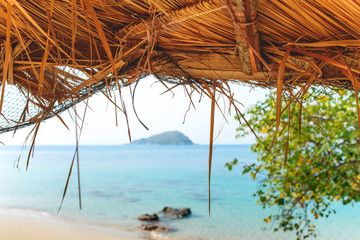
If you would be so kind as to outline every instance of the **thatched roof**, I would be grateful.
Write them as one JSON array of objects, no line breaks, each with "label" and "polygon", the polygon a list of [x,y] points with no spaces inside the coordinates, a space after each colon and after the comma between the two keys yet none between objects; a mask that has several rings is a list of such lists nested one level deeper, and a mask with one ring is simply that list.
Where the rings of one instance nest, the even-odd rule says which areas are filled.
[{"label": "thatched roof", "polygon": [[[360,33],[360,2],[352,0],[333,1],[329,0],[259,0],[110,0],[0,0],[0,81],[2,81],[0,107],[0,132],[11,130],[23,124],[30,124],[56,114],[100,90],[106,93],[115,86],[119,88],[132,84],[145,74],[153,74],[162,82],[172,82],[176,86],[186,84],[214,99],[212,89],[227,96],[232,103],[231,88],[227,85],[228,81],[263,87],[276,87],[280,90],[287,90],[298,86],[304,89],[311,85],[350,88],[358,85]],[[23,105],[10,105],[14,93],[22,95]],[[120,107],[126,113],[122,102]]]}]

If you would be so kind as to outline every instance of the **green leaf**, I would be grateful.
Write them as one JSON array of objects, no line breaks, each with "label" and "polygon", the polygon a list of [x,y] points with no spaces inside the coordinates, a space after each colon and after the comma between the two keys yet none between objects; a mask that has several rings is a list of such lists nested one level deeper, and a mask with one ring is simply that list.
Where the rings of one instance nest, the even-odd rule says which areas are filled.
[{"label": "green leaf", "polygon": [[285,201],[283,198],[279,198],[281,199],[277,199],[277,203],[279,206],[283,206]]},{"label": "green leaf", "polygon": [[244,167],[243,174],[242,172],[243,175],[251,171],[251,167]]}]

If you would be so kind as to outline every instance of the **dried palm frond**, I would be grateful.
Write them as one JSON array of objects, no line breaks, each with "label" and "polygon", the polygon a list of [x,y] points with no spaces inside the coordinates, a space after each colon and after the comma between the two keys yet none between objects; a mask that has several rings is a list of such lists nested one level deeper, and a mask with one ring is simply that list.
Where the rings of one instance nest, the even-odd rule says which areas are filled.
[{"label": "dried palm frond", "polygon": [[[0,132],[12,130],[56,115],[74,104],[87,98],[100,89],[111,97],[109,89],[128,86],[147,74],[154,74],[162,83],[169,82],[176,86],[188,85],[212,99],[212,88],[231,99],[231,93],[228,89],[227,81],[269,88],[277,87],[280,93],[287,90],[312,85],[353,89],[359,87],[358,81],[360,57],[359,53],[360,41],[360,2],[351,0],[338,1],[238,0],[145,0],[138,1],[126,0],[0,0],[0,77],[1,85],[0,108]],[[17,88],[23,103],[17,106],[17,114],[9,113],[9,104],[14,92],[13,88]],[[126,107],[122,101],[120,108],[126,116]],[[48,114],[43,116],[40,112]]]}]

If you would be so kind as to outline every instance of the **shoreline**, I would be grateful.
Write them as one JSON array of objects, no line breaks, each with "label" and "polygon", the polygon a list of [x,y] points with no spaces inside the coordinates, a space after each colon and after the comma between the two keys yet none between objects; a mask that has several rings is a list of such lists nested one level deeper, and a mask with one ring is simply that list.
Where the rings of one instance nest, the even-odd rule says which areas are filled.
[{"label": "shoreline", "polygon": [[31,239],[42,240],[79,240],[83,239],[90,240],[139,240],[150,239],[150,235],[147,234],[139,230],[139,231],[121,228],[121,226],[113,225],[109,225],[72,219],[68,219],[51,215],[46,213],[23,209],[8,209],[0,208],[0,225],[1,239],[8,240],[27,240]]},{"label": "shoreline", "polygon": [[[59,197],[63,193],[65,180],[69,170],[69,162],[72,158],[74,149],[67,147],[37,147],[36,158],[32,159],[29,171],[25,171],[26,153],[20,160],[20,172],[13,166],[14,162],[19,156],[17,151],[10,147],[1,152],[1,190],[0,208],[28,211],[43,212],[47,215],[69,222],[73,220],[97,225],[128,230],[141,233],[144,237],[139,238],[137,233],[135,239],[178,240],[238,240],[238,236],[247,235],[245,228],[253,227],[248,222],[263,223],[262,219],[253,218],[250,222],[243,209],[252,209],[253,204],[245,195],[254,183],[251,179],[238,177],[238,171],[228,172],[224,167],[226,161],[234,155],[243,155],[246,161],[252,159],[248,148],[240,149],[236,146],[219,146],[214,153],[220,159],[213,164],[213,171],[217,184],[213,189],[216,196],[212,200],[212,218],[208,218],[207,173],[204,169],[207,164],[206,159],[208,148],[195,145],[185,149],[176,147],[158,146],[154,148],[143,147],[113,147],[83,148],[81,155],[81,172],[83,189],[82,193],[84,204],[83,210],[79,211],[77,205],[78,198],[76,184],[73,178],[68,190],[66,203],[58,216],[57,213]],[[160,216],[162,222],[174,230],[169,232],[159,232],[143,231],[140,226],[144,223],[136,219],[139,215],[147,213],[151,214],[160,211],[165,206],[180,207],[189,207],[194,211],[192,216],[182,220],[176,220],[168,219],[164,216]],[[238,185],[245,186],[239,190]]]}]

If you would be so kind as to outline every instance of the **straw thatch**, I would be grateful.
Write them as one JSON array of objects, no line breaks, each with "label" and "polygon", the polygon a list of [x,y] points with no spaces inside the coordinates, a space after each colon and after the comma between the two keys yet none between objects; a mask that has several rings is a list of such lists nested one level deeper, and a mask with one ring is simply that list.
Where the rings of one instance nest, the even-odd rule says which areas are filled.
[{"label": "straw thatch", "polygon": [[[233,103],[229,81],[263,87],[277,87],[281,96],[281,91],[301,87],[304,93],[310,85],[357,89],[360,70],[359,64],[360,28],[360,2],[352,0],[333,1],[329,0],[259,0],[115,0],[0,0],[0,77],[1,85],[0,112],[0,124],[1,132],[15,129],[20,126],[37,122],[62,111],[100,90],[106,94],[114,87],[120,88],[132,84],[145,74],[153,74],[162,82],[172,82],[176,86],[185,84],[215,100],[215,91],[224,94]],[[15,87],[16,93],[23,96],[24,105],[8,106]],[[122,100],[120,108],[127,114]],[[18,115],[7,115],[15,110]]]}]

